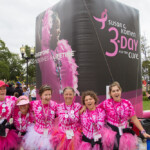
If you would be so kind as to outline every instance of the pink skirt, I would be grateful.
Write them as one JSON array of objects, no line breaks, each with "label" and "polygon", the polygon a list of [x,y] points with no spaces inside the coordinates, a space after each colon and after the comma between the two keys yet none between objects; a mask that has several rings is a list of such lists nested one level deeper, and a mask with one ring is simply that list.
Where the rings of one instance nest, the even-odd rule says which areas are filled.
[{"label": "pink skirt", "polygon": [[100,148],[99,144],[94,145],[93,149],[91,145],[91,144],[87,142],[82,141],[79,148],[77,149],[80,150],[100,150]]},{"label": "pink skirt", "polygon": [[1,137],[0,135],[0,150],[9,150],[14,148],[15,150],[18,146],[18,139],[19,141],[18,136],[15,130],[9,130],[9,131],[6,137]]},{"label": "pink skirt", "polygon": [[56,150],[78,150],[79,148],[80,143],[81,145],[81,132],[77,131],[75,132],[73,138],[71,139],[67,139],[66,135],[67,134],[59,130],[55,130],[52,135],[52,139],[51,141]]},{"label": "pink skirt", "polygon": [[[113,150],[114,145],[116,145],[117,148],[118,146],[116,136],[117,132],[113,131],[110,127],[103,127],[102,132],[102,138],[103,150]],[[134,150],[136,149],[137,141],[137,136],[135,135],[133,136],[132,134],[128,133],[124,133],[120,138],[119,150]]]}]

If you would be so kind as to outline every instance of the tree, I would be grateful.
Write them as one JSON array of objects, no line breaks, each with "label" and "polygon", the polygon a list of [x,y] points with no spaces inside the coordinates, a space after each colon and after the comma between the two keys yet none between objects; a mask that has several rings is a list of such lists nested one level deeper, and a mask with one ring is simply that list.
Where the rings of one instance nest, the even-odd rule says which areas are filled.
[{"label": "tree", "polygon": [[7,47],[6,46],[5,42],[1,40],[0,41],[0,79],[12,80],[17,81],[17,76],[20,76],[21,74],[21,72],[23,72],[22,64],[23,64],[21,60],[20,59],[19,55],[14,53],[11,53]]},{"label": "tree", "polygon": [[18,54],[11,53],[13,54],[11,54],[10,63],[11,61],[9,68],[10,66],[10,78],[8,79],[12,80],[16,80],[14,81],[18,80],[17,77],[18,76],[19,76],[19,80],[22,81],[24,80],[24,73],[25,71],[22,66],[23,64],[23,63],[20,58]]},{"label": "tree", "polygon": [[148,82],[150,79],[150,45],[149,47],[148,42],[145,36],[142,36],[141,39],[141,47],[142,61],[142,78]]}]

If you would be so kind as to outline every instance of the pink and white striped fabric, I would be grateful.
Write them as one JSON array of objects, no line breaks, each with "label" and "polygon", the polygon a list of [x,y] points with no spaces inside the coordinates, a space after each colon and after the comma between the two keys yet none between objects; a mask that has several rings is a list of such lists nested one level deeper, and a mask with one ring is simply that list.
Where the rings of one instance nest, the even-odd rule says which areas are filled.
[{"label": "pink and white striped fabric", "polygon": [[[71,105],[65,105],[63,102],[61,105],[60,103],[57,107],[57,112],[59,123],[58,122],[59,126],[59,129],[63,132],[67,131],[65,130],[70,130],[71,128],[74,132],[78,129],[79,125],[79,110],[80,110],[82,106],[78,103],[74,103]],[[66,119],[65,115],[68,114],[68,116]],[[66,112],[67,110],[67,114]]]},{"label": "pink and white striped fabric", "polygon": [[80,117],[82,129],[83,134],[88,138],[91,139],[93,138],[93,133],[95,132],[99,132],[103,126],[105,122],[105,114],[104,110],[101,110],[103,109],[97,107],[96,110],[92,111],[89,111],[87,108],[86,112],[83,113]]},{"label": "pink and white striped fabric", "polygon": [[109,123],[118,127],[119,123],[123,124],[123,126],[124,124],[126,128],[128,123],[129,122],[127,122],[129,118],[135,115],[135,112],[133,106],[130,101],[125,99],[121,99],[121,101],[119,102],[117,102],[112,99],[108,99],[106,100],[99,105],[98,107],[103,108],[101,109],[105,110],[106,116],[106,121]]},{"label": "pink and white striped fabric", "polygon": [[26,114],[21,114],[21,111],[20,111],[18,106],[16,106],[14,110],[13,116],[14,122],[14,124],[16,128],[19,132],[26,132],[28,126],[29,126],[32,122],[33,124],[34,118],[30,111]]},{"label": "pink and white striped fabric", "polygon": [[[48,129],[48,133],[51,133],[51,129],[52,129],[55,117],[56,107],[57,107],[57,103],[51,100],[50,99],[50,103],[48,104],[44,104],[43,106],[41,100],[35,100],[37,101],[32,101],[31,104],[31,108],[35,116],[35,124],[34,128],[37,133],[42,134],[43,134],[44,130],[44,129]],[[47,115],[47,116],[44,115],[48,114]]]},{"label": "pink and white striped fabric", "polygon": [[[10,120],[9,119],[11,116],[13,110],[15,106],[15,104],[17,100],[17,98],[13,96],[6,96],[5,99],[5,101],[0,101],[0,122],[1,124],[4,119]],[[5,109],[5,112],[3,112],[3,109]],[[5,104],[5,108],[4,106]]]}]

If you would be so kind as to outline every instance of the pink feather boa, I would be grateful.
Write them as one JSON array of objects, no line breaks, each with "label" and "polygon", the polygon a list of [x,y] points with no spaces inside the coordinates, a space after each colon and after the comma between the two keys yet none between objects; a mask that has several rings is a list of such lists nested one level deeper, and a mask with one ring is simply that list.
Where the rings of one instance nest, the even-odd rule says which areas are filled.
[{"label": "pink feather boa", "polygon": [[[75,91],[79,96],[79,92],[77,89],[78,85],[78,81],[77,74],[78,76],[77,67],[78,67],[76,63],[74,58],[72,58],[72,49],[70,45],[69,46],[68,41],[63,39],[58,41],[57,46],[55,50],[51,50],[50,48],[50,44],[51,36],[50,29],[52,28],[53,22],[52,15],[53,13],[51,9],[48,9],[45,13],[42,22],[42,31],[41,48],[41,52],[48,50],[48,53],[43,53],[40,58],[43,61],[39,62],[39,65],[41,70],[42,78],[42,84],[48,84],[52,87],[53,91],[52,99],[59,100],[61,99],[61,96],[59,92],[61,86],[62,90],[63,89],[67,86],[73,87]],[[61,78],[61,84],[58,76],[57,78],[56,69],[56,65],[54,60],[54,56],[56,59],[58,55],[62,65],[60,70]]]}]

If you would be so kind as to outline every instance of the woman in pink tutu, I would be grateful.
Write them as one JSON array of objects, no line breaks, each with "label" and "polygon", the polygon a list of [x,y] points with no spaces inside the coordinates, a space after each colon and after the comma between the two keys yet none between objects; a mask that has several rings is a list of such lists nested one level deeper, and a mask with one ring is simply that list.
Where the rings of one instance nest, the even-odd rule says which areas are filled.
[{"label": "woman in pink tutu", "polygon": [[102,137],[103,135],[102,141],[104,148],[104,150],[136,150],[137,138],[135,134],[132,130],[132,129],[128,127],[128,120],[131,119],[131,120],[141,132],[145,138],[150,137],[145,131],[136,116],[135,113],[133,106],[130,102],[129,100],[123,99],[121,98],[121,94],[122,90],[119,83],[118,82],[114,82],[110,85],[109,89],[109,93],[111,98],[106,100],[99,105],[100,109],[101,108],[105,111],[106,115],[106,119],[107,125],[105,129],[103,130]]},{"label": "woman in pink tutu", "polygon": [[78,103],[74,103],[75,97],[75,93],[74,89],[70,87],[66,87],[63,91],[63,94],[65,102],[57,106],[58,124],[58,128],[56,128],[53,134],[53,140],[52,140],[56,150],[77,150],[80,144],[80,139],[81,135],[79,123],[79,112],[81,108],[81,105]]},{"label": "woman in pink tutu", "polygon": [[31,104],[31,109],[33,112],[35,116],[35,125],[33,126],[29,126],[27,130],[27,132],[23,138],[23,145],[25,149],[26,150],[34,149],[39,150],[53,150],[53,146],[50,142],[52,129],[54,120],[55,118],[56,106],[57,106],[56,102],[52,101],[51,98],[52,94],[52,90],[48,85],[44,85],[40,87],[39,94],[41,98],[41,100],[32,101]]},{"label": "woman in pink tutu", "polygon": [[14,125],[18,133],[18,137],[20,138],[19,144],[21,148],[22,145],[21,144],[22,141],[22,137],[26,134],[27,127],[30,125],[34,122],[34,118],[33,114],[29,111],[29,101],[28,97],[24,96],[20,96],[17,101],[17,104],[14,110],[13,117],[14,121]]},{"label": "woman in pink tutu", "polygon": [[82,138],[82,142],[79,148],[79,150],[84,150],[82,149],[89,150],[102,150],[103,148],[102,144],[101,143],[101,136],[102,128],[104,124],[105,115],[104,111],[100,108],[96,107],[96,105],[98,101],[98,99],[96,95],[93,91],[85,91],[87,92],[83,92],[82,97],[82,104],[86,106],[86,110],[80,115],[82,130],[83,133]]},{"label": "woman in pink tutu", "polygon": [[10,119],[11,115],[15,105],[17,99],[13,96],[6,96],[6,86],[5,81],[4,83],[1,79],[0,82],[0,150],[5,150],[16,149],[18,145],[18,136],[15,130],[11,129],[12,119]]}]

